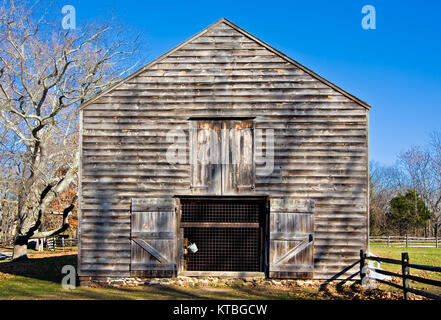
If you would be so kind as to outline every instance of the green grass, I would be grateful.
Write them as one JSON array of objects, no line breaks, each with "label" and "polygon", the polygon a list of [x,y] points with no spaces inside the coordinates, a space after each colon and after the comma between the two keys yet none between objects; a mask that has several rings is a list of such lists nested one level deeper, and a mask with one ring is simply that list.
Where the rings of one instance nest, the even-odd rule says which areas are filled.
[{"label": "green grass", "polygon": [[[77,265],[77,256],[75,251],[39,252],[30,251],[32,259],[22,262],[11,262],[7,260],[0,261],[0,299],[142,299],[279,299],[380,299],[401,298],[400,291],[389,286],[380,285],[380,290],[365,293],[355,284],[345,286],[336,283],[326,286],[321,286],[307,283],[293,286],[254,286],[243,284],[228,286],[201,286],[195,287],[171,285],[165,286],[109,287],[78,287],[72,290],[63,289],[60,284],[63,276],[61,270],[64,265]],[[371,248],[372,253],[381,257],[387,257],[400,260],[402,251],[408,251],[411,263],[441,266],[441,249],[429,248]],[[413,270],[411,274],[433,279],[441,280],[441,273]],[[441,288],[436,288],[413,282],[412,287],[435,293],[441,295]],[[382,263],[383,269],[399,273],[401,266]]]},{"label": "green grass", "polygon": [[63,276],[61,270],[64,265],[77,265],[77,256],[75,251],[67,252],[31,252],[31,260],[20,262],[0,261],[0,299],[132,299],[249,299],[292,299],[296,300],[315,299],[327,300],[332,299],[365,299],[386,298],[381,296],[383,292],[378,291],[364,292],[358,284],[352,283],[345,285],[336,283],[324,286],[311,283],[301,283],[293,286],[265,285],[254,286],[249,283],[238,281],[234,285],[202,286],[194,287],[173,285],[161,286],[113,287],[79,287],[71,290],[63,289],[60,284]]},{"label": "green grass", "polygon": [[[376,247],[371,247],[370,250],[373,254],[379,257],[392,258],[392,259],[401,260],[401,252],[408,252],[409,258],[409,262],[412,264],[418,264],[434,266],[441,266],[441,248],[398,248]],[[414,269],[411,269],[411,274],[422,277],[441,281],[441,272],[433,272]],[[441,295],[441,287],[430,286],[412,281],[412,287],[440,295]],[[401,266],[392,264],[381,263],[381,268],[392,272],[401,273]],[[397,290],[389,286],[388,290],[397,291]],[[386,289],[386,286],[383,285],[380,287]],[[395,281],[399,281],[398,277]]]},{"label": "green grass", "polygon": [[317,297],[315,293],[306,291],[301,294],[284,290],[260,290],[248,288],[196,288],[172,286],[144,286],[130,287],[108,288],[97,288],[81,287],[70,290],[62,289],[58,283],[22,277],[15,277],[6,281],[0,281],[0,299],[16,299],[21,300],[26,299],[56,299],[60,300],[79,299],[104,299],[108,300],[115,299],[123,300],[130,299],[149,299],[147,300],[171,299],[175,300],[182,299],[236,299],[240,300],[249,299],[313,299]]}]

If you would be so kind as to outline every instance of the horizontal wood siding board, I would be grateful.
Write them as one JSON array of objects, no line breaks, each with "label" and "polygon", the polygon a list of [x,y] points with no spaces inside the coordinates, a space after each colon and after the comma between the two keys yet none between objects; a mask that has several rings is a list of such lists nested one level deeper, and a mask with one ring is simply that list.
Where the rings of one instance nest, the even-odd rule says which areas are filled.
[{"label": "horizontal wood siding board", "polygon": [[[172,130],[185,130],[187,141],[177,145],[188,157],[188,117],[253,117],[255,128],[264,130],[262,137],[256,137],[256,142],[266,141],[266,129],[273,129],[275,136],[274,171],[268,176],[256,176],[255,193],[264,194],[276,199],[288,201],[289,205],[271,204],[273,212],[308,212],[307,203],[314,202],[314,278],[334,277],[366,247],[367,213],[367,110],[355,101],[277,55],[226,24],[222,23],[205,32],[188,45],[182,46],[148,69],[142,70],[115,90],[104,94],[82,110],[82,125],[81,240],[80,272],[85,275],[147,274],[143,271],[131,271],[127,256],[130,252],[130,226],[131,212],[173,212],[173,195],[190,195],[190,165],[186,164],[170,164],[165,155],[171,143],[167,141],[167,131]],[[279,272],[278,276],[312,277],[310,272]],[[256,155],[256,169],[262,168],[263,157]],[[157,270],[157,274],[171,276],[174,272]],[[341,266],[335,264],[343,254]],[[93,258],[100,263],[92,265]],[[120,253],[119,265],[116,258]],[[108,259],[109,265],[102,264]]]},{"label": "horizontal wood siding board", "polygon": [[140,238],[141,239],[166,239],[173,240],[174,238],[174,232],[163,232],[165,231],[157,232],[145,232],[147,231],[136,232],[132,231],[131,236],[132,239]]},{"label": "horizontal wood siding board", "polygon": [[148,263],[139,263],[135,262],[131,264],[131,270],[134,271],[153,270],[158,270],[171,271],[175,270],[175,264],[167,263],[162,264]]},{"label": "horizontal wood siding board", "polygon": [[81,270],[80,268],[78,276],[83,277],[92,277],[96,278],[103,277],[127,277],[131,276],[130,271],[107,270],[102,269],[100,270]]},{"label": "horizontal wood siding board", "polygon": [[175,277],[177,273],[176,270],[157,270],[151,269],[149,270],[133,270],[130,272],[130,276],[133,277],[140,277],[144,278],[151,277],[157,278],[159,277],[168,278]]},{"label": "horizontal wood siding board", "polygon": [[269,272],[269,276],[270,278],[287,279],[310,279],[313,277],[313,273],[308,271],[304,272],[304,271],[299,270],[299,272],[279,271],[271,271]]}]

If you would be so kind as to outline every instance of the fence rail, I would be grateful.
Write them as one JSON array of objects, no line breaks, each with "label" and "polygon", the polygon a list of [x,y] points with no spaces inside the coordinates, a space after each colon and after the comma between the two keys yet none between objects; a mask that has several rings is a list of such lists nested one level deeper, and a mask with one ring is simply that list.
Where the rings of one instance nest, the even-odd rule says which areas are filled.
[{"label": "fence rail", "polygon": [[369,236],[369,242],[370,246],[375,247],[418,247],[437,248],[441,247],[441,237],[423,237],[401,236]]},{"label": "fence rail", "polygon": [[[441,301],[441,296],[411,287],[411,281],[422,283],[438,287],[441,287],[441,281],[432,279],[425,278],[418,276],[411,275],[409,270],[413,269],[436,272],[441,272],[441,267],[415,264],[409,263],[409,258],[408,253],[404,252],[402,255],[401,260],[397,260],[388,258],[368,256],[362,249],[360,252],[360,271],[361,281],[364,285],[369,282],[369,278],[378,282],[386,284],[403,290],[403,297],[406,301],[410,299],[410,293]],[[376,268],[369,268],[365,260],[369,260],[397,265],[401,265],[401,273],[393,272]],[[393,282],[382,279],[371,277],[369,271],[393,277],[397,277],[402,279],[402,284],[398,284]]]},{"label": "fence rail", "polygon": [[50,238],[46,239],[44,243],[44,247],[45,247],[52,250],[56,250],[57,246],[59,248],[61,248],[64,250],[65,247],[73,247],[77,246],[77,239],[66,239],[57,237],[55,238]]},{"label": "fence rail", "polygon": [[[32,248],[32,249],[41,251],[44,247],[50,250],[56,250],[56,248],[63,248],[63,250],[67,247],[76,247],[78,243],[78,239],[74,239],[68,238],[67,239],[59,237],[52,237],[54,238],[49,238],[31,239],[30,242],[34,241],[36,243],[32,244],[28,244],[28,248]],[[0,242],[0,246],[11,246],[13,245],[13,241],[9,241],[11,242]]]}]

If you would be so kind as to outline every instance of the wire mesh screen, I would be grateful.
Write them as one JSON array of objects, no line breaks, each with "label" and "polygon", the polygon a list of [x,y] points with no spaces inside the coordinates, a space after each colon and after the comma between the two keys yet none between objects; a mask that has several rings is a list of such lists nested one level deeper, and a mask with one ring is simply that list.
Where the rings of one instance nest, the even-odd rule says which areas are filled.
[{"label": "wire mesh screen", "polygon": [[186,270],[193,271],[260,271],[260,228],[184,228],[184,237],[197,244],[198,250],[196,253],[188,255],[186,266]]},{"label": "wire mesh screen", "polygon": [[[182,211],[181,220],[184,226],[184,237],[188,244],[195,243],[198,249],[196,253],[187,252],[184,259],[184,269],[190,271],[261,271],[262,251],[262,231],[265,219],[265,202],[254,200],[201,200],[187,199],[180,202]],[[209,222],[209,227],[201,225]]]},{"label": "wire mesh screen", "polygon": [[262,208],[265,205],[263,201],[237,200],[228,201],[226,200],[198,200],[181,200],[182,210],[182,222],[228,222],[259,223],[261,220],[261,216],[263,211]]}]

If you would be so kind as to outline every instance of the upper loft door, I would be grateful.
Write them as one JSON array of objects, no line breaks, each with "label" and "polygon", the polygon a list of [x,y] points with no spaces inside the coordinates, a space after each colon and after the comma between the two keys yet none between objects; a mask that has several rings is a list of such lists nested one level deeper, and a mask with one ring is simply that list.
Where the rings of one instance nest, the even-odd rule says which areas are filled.
[{"label": "upper loft door", "polygon": [[228,195],[232,195],[244,193],[248,193],[254,189],[254,128],[252,120],[230,120],[222,123],[222,184],[222,193]]},{"label": "upper loft door", "polygon": [[199,120],[191,121],[190,128],[190,154],[191,176],[191,189],[194,194],[205,195],[225,195],[248,194],[254,190],[255,173],[254,154],[254,124],[252,120],[232,119],[223,119],[221,120]]},{"label": "upper loft door", "polygon": [[191,188],[193,193],[202,194],[221,195],[222,190],[221,163],[221,145],[220,141],[221,123],[218,121],[191,121],[190,134],[190,154],[191,176]]}]

